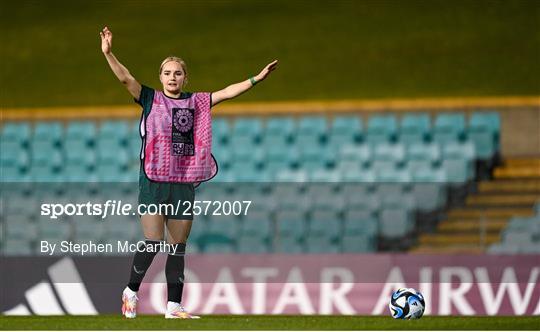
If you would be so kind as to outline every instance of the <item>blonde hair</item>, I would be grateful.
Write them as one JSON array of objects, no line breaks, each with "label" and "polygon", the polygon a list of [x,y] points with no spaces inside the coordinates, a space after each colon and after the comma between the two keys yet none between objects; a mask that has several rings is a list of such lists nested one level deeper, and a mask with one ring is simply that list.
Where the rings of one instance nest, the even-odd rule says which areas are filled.
[{"label": "blonde hair", "polygon": [[174,56],[169,56],[163,60],[160,66],[159,73],[159,75],[161,75],[164,65],[169,62],[176,62],[181,65],[182,69],[183,69],[185,78],[184,81],[184,85],[187,84],[187,77],[188,75],[187,70],[187,66],[185,62],[182,58]]}]

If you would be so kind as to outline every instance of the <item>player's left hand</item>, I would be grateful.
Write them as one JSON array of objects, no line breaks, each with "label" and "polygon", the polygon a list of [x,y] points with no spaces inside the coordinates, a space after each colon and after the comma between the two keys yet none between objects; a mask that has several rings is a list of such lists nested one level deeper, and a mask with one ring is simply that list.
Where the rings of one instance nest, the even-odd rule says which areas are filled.
[{"label": "player's left hand", "polygon": [[255,78],[257,81],[258,82],[263,80],[267,78],[270,73],[277,68],[278,62],[278,60],[274,60],[263,69]]}]

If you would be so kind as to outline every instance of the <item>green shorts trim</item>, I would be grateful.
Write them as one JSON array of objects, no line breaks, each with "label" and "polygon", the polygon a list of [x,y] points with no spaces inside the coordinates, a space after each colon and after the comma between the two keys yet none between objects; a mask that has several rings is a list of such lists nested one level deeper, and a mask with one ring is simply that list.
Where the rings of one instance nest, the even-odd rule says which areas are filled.
[{"label": "green shorts trim", "polygon": [[[193,220],[193,206],[195,195],[195,189],[193,184],[189,183],[161,183],[151,181],[142,173],[139,177],[139,190],[138,203],[145,205],[149,212],[154,213],[158,207],[162,209],[160,214],[165,215],[168,219]],[[170,207],[160,207],[159,206],[167,203]]]}]

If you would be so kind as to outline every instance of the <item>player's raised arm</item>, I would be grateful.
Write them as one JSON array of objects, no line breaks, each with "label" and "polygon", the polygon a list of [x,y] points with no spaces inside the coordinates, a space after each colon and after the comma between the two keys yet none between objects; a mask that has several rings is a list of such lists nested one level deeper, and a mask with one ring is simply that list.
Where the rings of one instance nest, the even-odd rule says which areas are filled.
[{"label": "player's raised arm", "polygon": [[141,86],[139,82],[131,75],[127,68],[122,65],[116,58],[112,52],[112,32],[106,27],[100,32],[101,40],[101,45],[102,51],[116,77],[124,84],[131,95],[137,100],[140,96],[141,90]]},{"label": "player's raised arm", "polygon": [[247,91],[254,86],[254,85],[267,78],[270,73],[277,68],[278,60],[275,60],[263,68],[261,72],[257,75],[246,80],[235,84],[230,85],[223,89],[212,93],[212,104],[213,106],[223,101],[231,99],[236,97]]}]

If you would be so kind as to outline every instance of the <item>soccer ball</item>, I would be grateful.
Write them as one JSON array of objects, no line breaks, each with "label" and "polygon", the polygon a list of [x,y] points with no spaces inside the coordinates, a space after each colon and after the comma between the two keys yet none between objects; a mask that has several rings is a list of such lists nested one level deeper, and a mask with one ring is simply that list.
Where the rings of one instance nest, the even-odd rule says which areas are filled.
[{"label": "soccer ball", "polygon": [[421,318],[424,312],[425,308],[425,303],[423,295],[419,292],[412,288],[400,288],[393,293],[390,300],[389,307],[392,317],[396,319],[417,319]]}]

